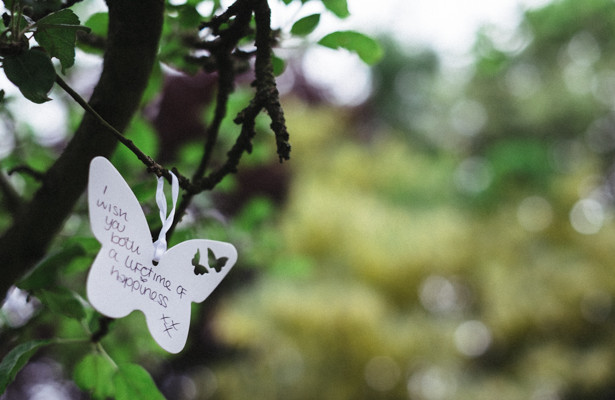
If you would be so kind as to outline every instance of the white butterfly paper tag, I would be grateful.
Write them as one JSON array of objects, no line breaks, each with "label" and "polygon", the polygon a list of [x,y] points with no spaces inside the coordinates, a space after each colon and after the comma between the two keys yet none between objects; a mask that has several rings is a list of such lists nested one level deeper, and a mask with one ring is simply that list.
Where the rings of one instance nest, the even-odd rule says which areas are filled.
[{"label": "white butterfly paper tag", "polygon": [[154,246],[144,213],[131,189],[116,169],[105,157],[95,157],[90,164],[88,191],[89,219],[93,233],[102,246],[90,270],[87,281],[87,296],[93,307],[101,313],[112,318],[121,318],[138,309],[143,312],[151,334],[158,344],[168,352],[177,353],[184,348],[189,330],[191,302],[203,302],[228,273],[237,260],[237,252],[233,245],[223,242],[200,239],[188,240],[173,247],[165,252],[156,266],[153,262]]}]

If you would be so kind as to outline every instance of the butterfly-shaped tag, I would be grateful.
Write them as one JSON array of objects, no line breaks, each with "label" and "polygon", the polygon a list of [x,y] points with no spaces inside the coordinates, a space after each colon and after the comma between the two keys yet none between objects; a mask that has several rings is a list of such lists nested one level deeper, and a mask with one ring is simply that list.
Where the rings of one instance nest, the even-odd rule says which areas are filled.
[{"label": "butterfly-shaped tag", "polygon": [[164,252],[156,266],[153,261],[154,246],[143,210],[129,186],[109,161],[103,157],[95,157],[90,164],[88,191],[89,216],[92,231],[102,246],[90,270],[87,281],[87,295],[92,306],[101,313],[112,318],[121,318],[136,310],[143,311],[151,334],[158,344],[168,352],[177,353],[184,348],[189,330],[191,302],[203,302],[223,279],[237,260],[237,252],[233,245],[223,242],[201,239],[195,239],[182,242]]}]

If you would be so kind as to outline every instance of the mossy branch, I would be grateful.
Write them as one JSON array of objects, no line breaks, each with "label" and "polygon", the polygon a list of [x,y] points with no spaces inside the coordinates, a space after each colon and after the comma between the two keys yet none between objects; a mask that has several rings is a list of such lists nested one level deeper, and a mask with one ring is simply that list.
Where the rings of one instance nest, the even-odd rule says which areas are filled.
[{"label": "mossy branch", "polygon": [[[210,28],[213,34],[218,36],[215,40],[201,43],[192,43],[195,48],[208,50],[212,55],[204,60],[204,65],[211,69],[211,57],[218,73],[218,96],[214,118],[206,136],[204,154],[193,178],[193,186],[196,190],[185,193],[178,207],[177,217],[170,231],[170,234],[188,207],[193,196],[197,193],[213,189],[226,176],[235,172],[243,154],[252,152],[252,141],[256,133],[255,128],[256,117],[264,108],[272,120],[271,127],[276,136],[277,152],[281,162],[290,158],[289,135],[286,126],[284,116],[279,100],[279,93],[276,86],[271,57],[272,53],[271,11],[266,0],[238,0],[222,14],[201,25],[201,29]],[[242,127],[233,147],[227,152],[227,159],[221,166],[206,175],[212,152],[217,140],[221,122],[225,115],[229,97],[233,88],[234,66],[233,58],[243,61],[248,54],[237,49],[238,42],[250,30],[249,23],[253,14],[256,24],[255,45],[257,49],[255,53],[255,94],[249,105],[235,117],[234,122]],[[230,24],[228,28],[222,29],[225,24]]]}]

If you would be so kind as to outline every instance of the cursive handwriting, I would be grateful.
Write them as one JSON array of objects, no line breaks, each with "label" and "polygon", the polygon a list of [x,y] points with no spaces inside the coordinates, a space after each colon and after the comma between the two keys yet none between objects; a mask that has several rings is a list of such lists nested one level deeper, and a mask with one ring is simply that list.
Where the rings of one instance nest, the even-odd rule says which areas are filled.
[{"label": "cursive handwriting", "polygon": [[110,274],[115,277],[118,282],[126,289],[129,289],[131,293],[137,292],[139,294],[148,298],[152,301],[156,302],[161,306],[165,308],[168,306],[168,296],[158,292],[143,284],[139,279],[135,279],[129,276],[120,273],[119,268],[118,270],[115,266],[111,266]]},{"label": "cursive handwriting", "polygon": [[122,224],[117,220],[113,218],[109,218],[108,216],[105,216],[105,230],[109,231],[109,230],[113,229],[119,232],[124,232],[126,225]]},{"label": "cursive handwriting", "polygon": [[128,236],[121,236],[116,234],[112,231],[111,238],[111,244],[115,244],[128,250],[139,255],[141,255],[140,246],[136,245],[134,241]]},{"label": "cursive handwriting", "polygon": [[125,222],[128,222],[128,216],[127,212],[123,210],[119,207],[110,203],[106,202],[103,200],[97,199],[96,203],[97,207],[102,208],[109,212],[111,214],[120,218],[123,218]]}]

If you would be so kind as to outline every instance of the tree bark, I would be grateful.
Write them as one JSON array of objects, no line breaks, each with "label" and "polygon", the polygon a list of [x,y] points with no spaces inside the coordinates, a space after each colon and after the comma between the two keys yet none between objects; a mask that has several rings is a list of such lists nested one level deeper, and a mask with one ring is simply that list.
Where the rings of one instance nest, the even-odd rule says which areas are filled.
[{"label": "tree bark", "polygon": [[[15,282],[42,258],[86,187],[90,159],[96,156],[110,156],[117,145],[117,140],[95,119],[86,113],[72,140],[51,168],[47,171],[40,187],[31,200],[15,218],[12,224],[0,239],[1,278],[0,283],[0,300]],[[141,98],[155,62],[162,28],[164,8],[164,0],[107,0],[109,11],[109,32],[102,74],[89,102],[93,109],[120,132],[124,130],[139,107]]]}]

